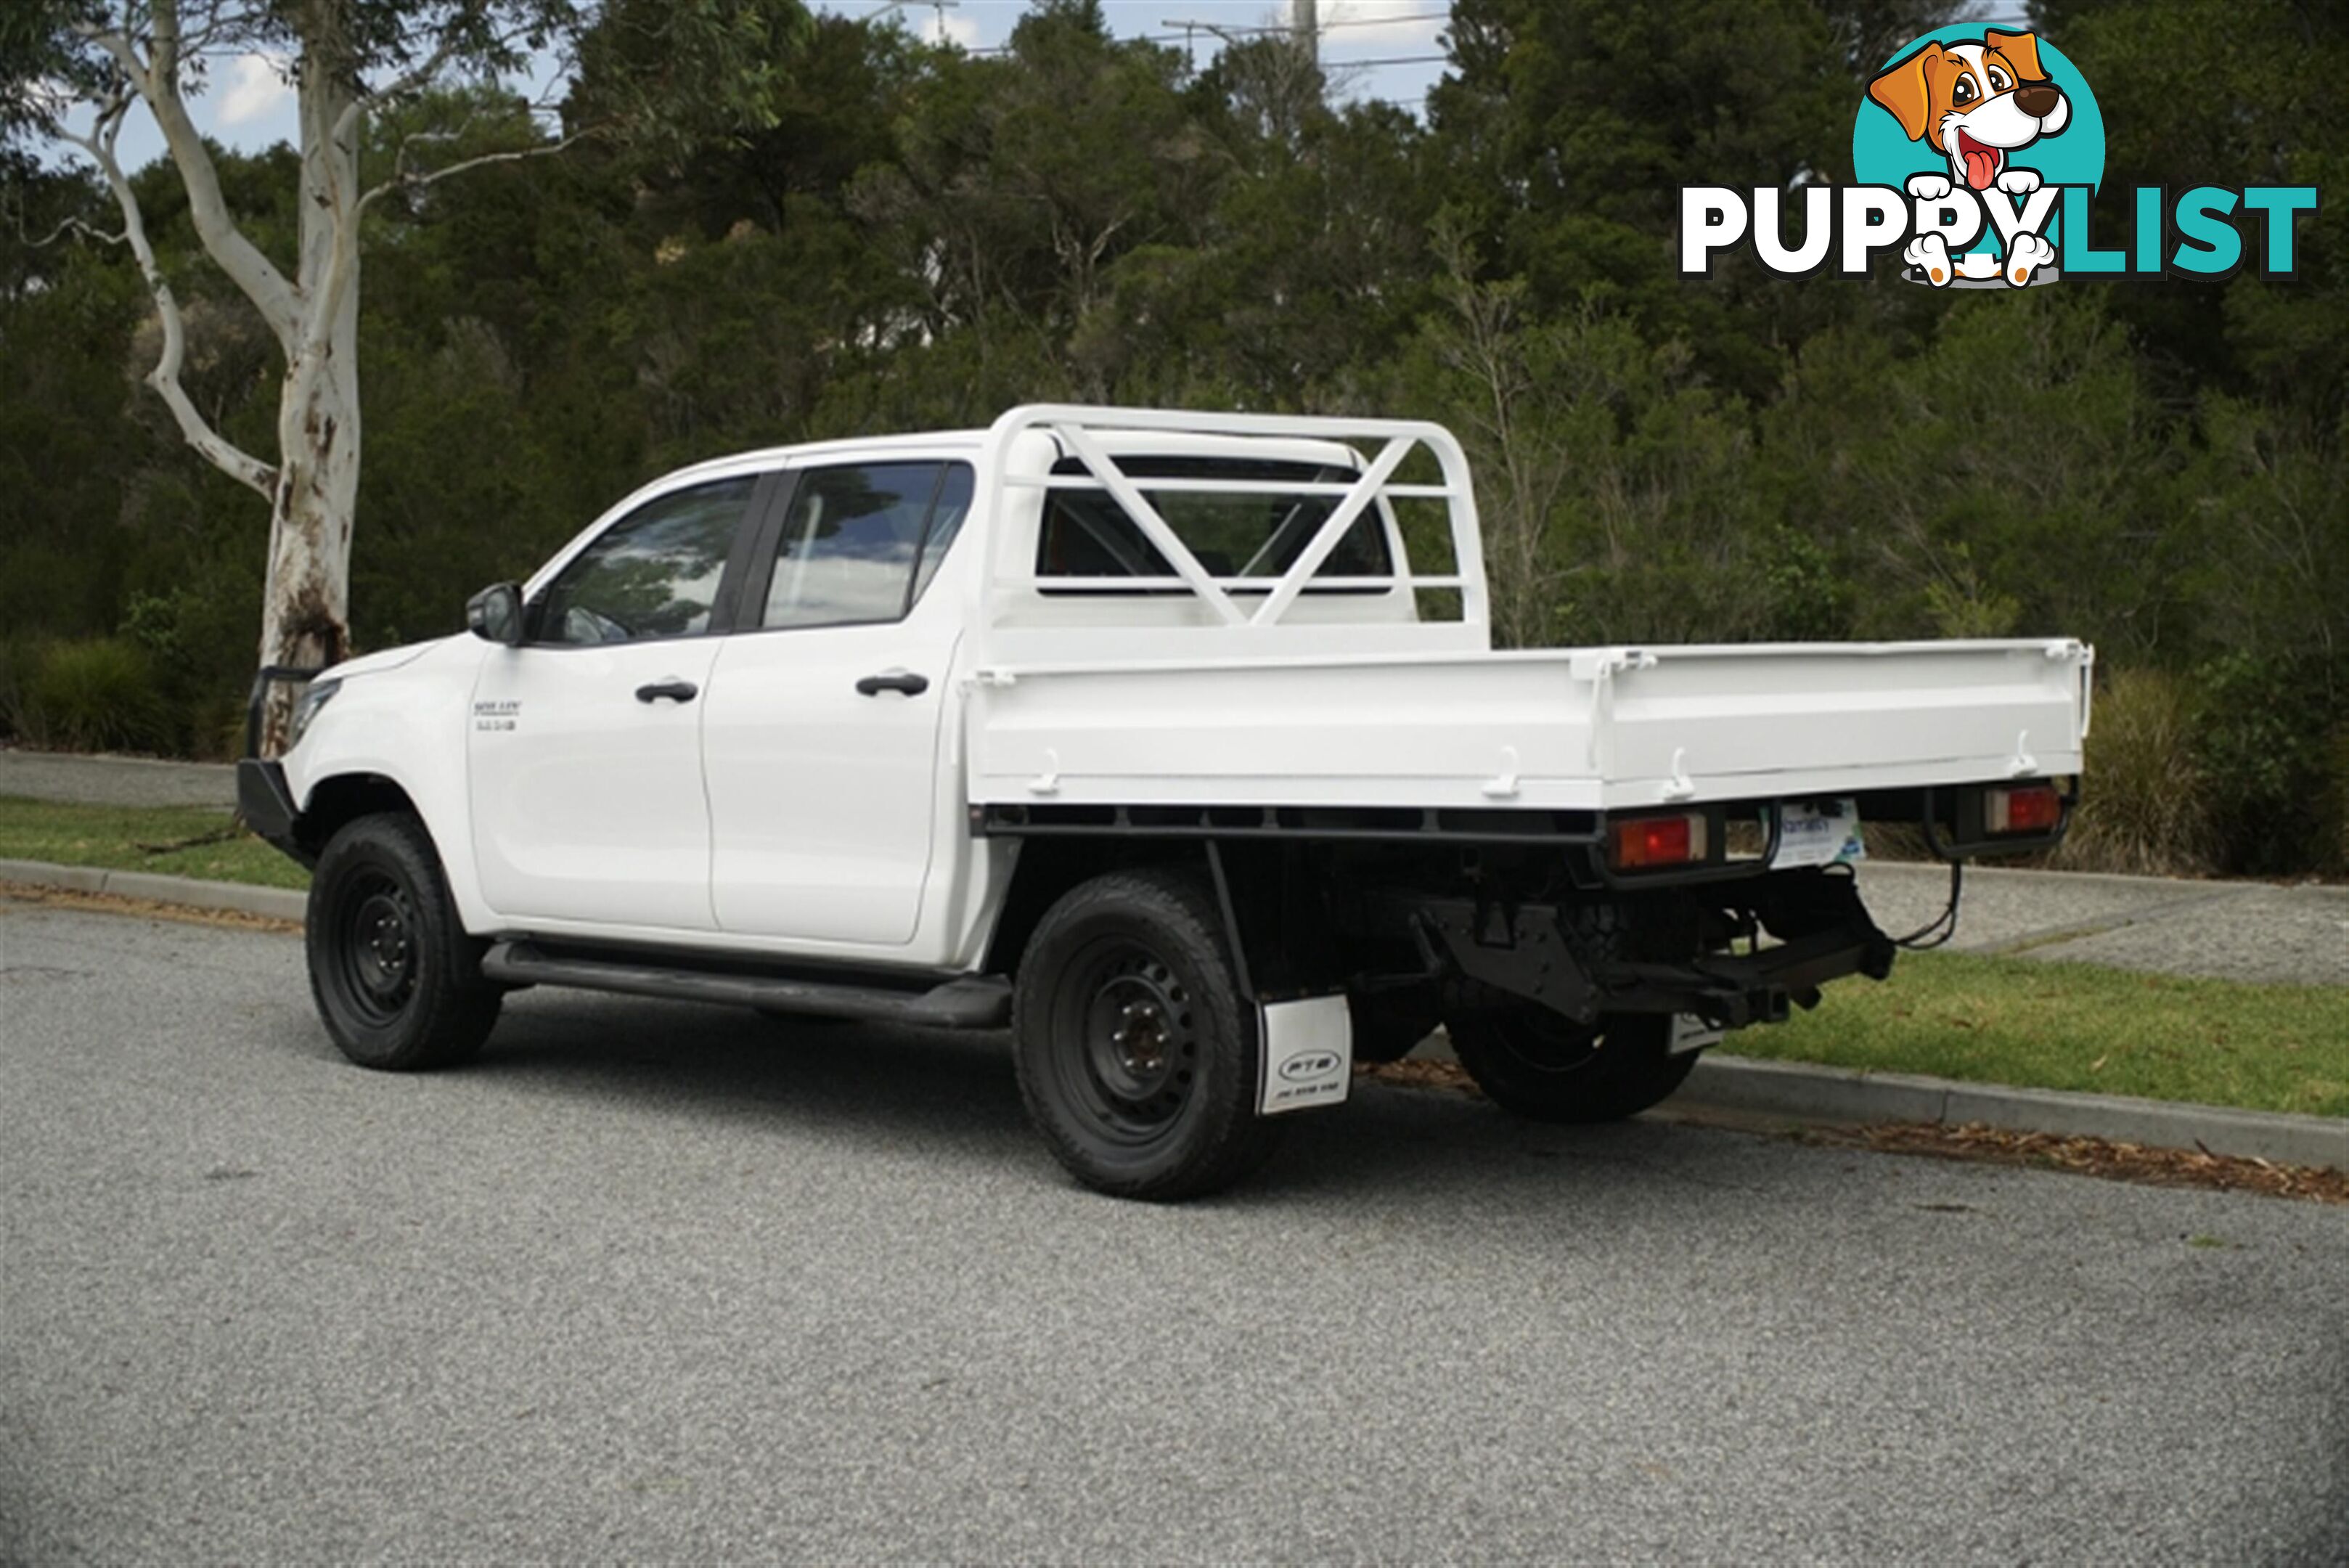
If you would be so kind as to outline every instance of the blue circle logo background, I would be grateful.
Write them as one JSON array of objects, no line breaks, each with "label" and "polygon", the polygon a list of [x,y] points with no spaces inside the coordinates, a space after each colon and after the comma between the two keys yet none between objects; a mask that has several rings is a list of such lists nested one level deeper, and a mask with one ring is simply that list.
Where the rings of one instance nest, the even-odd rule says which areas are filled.
[{"label": "blue circle logo background", "polygon": [[[2106,147],[2101,111],[2082,73],[2042,35],[2036,43],[2041,64],[2071,103],[2071,119],[2063,130],[2036,141],[2014,154],[2017,164],[2038,171],[2045,185],[2071,184],[2101,185]],[[1909,140],[1893,114],[1863,95],[1853,134],[1853,159],[1857,182],[1904,189],[1909,176],[1928,172],[1949,173],[1948,159],[1924,140]],[[1889,57],[1878,74],[1930,43],[1982,43],[1987,29],[1982,23],[1947,26],[1917,37]]]}]

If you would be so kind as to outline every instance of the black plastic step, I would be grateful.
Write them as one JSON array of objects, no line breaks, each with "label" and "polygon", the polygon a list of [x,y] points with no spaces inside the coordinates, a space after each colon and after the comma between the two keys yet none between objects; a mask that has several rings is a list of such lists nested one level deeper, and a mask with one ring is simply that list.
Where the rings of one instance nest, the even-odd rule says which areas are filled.
[{"label": "black plastic step", "polygon": [[1011,983],[1001,977],[963,976],[921,991],[771,975],[710,971],[627,959],[548,953],[529,941],[496,942],[481,959],[484,976],[504,984],[542,984],[728,1004],[843,1019],[968,1029],[1000,1028],[1010,1015]]}]

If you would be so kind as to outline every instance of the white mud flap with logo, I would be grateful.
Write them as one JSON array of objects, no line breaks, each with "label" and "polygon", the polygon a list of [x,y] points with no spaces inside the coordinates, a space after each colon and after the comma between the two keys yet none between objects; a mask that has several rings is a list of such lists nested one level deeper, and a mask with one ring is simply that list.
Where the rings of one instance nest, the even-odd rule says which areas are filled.
[{"label": "white mud flap with logo", "polygon": [[1344,1102],[1350,1085],[1352,1030],[1347,997],[1342,994],[1259,1005],[1261,1059],[1258,1113],[1267,1116]]}]

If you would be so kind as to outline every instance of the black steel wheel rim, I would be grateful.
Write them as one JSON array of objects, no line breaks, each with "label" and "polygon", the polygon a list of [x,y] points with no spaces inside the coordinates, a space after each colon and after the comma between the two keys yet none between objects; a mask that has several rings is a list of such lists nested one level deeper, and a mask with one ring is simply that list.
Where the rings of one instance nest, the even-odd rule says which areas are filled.
[{"label": "black steel wheel rim", "polygon": [[370,869],[352,875],[336,900],[335,971],[345,1002],[368,1023],[379,1025],[398,1020],[416,993],[419,978],[419,924],[413,896],[401,882],[386,873]]},{"label": "black steel wheel rim", "polygon": [[1200,1054],[1195,1000],[1169,964],[1142,941],[1117,935],[1097,939],[1079,951],[1071,962],[1055,1016],[1057,1073],[1089,1131],[1112,1142],[1131,1145],[1154,1141],[1180,1120],[1193,1101]]}]

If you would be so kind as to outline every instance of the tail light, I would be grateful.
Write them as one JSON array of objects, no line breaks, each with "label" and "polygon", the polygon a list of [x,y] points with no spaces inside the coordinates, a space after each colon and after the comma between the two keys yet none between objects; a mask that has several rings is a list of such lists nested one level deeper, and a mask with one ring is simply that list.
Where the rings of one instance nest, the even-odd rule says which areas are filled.
[{"label": "tail light", "polygon": [[2062,820],[2063,804],[2057,789],[2048,784],[2013,787],[1993,787],[1985,792],[1984,826],[1990,835],[2040,834],[2054,831]]},{"label": "tail light", "polygon": [[1706,816],[1701,812],[1617,819],[1609,826],[1610,863],[1620,871],[1702,862],[1708,854]]}]

